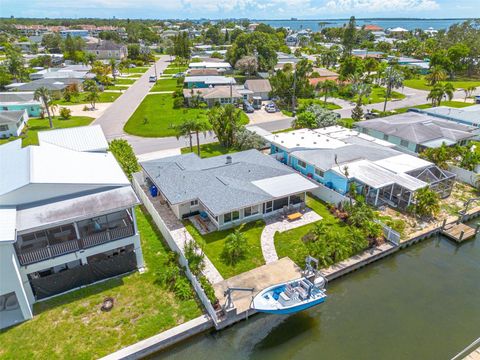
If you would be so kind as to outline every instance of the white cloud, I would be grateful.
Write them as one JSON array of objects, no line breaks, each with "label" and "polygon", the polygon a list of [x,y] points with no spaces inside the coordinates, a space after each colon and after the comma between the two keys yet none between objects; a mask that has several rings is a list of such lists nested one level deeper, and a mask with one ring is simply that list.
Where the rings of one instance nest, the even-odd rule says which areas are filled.
[{"label": "white cloud", "polygon": [[347,12],[358,11],[376,13],[374,12],[403,11],[435,10],[439,8],[439,4],[434,0],[328,0],[324,7],[325,10],[333,12]]}]

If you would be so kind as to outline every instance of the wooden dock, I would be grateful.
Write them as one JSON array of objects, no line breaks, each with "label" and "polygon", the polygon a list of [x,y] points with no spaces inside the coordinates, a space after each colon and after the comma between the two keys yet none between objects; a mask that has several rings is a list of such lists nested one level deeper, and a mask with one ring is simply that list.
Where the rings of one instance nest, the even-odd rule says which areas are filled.
[{"label": "wooden dock", "polygon": [[470,239],[476,236],[477,232],[478,234],[479,227],[475,228],[472,227],[463,223],[456,223],[452,224],[443,226],[441,232],[443,235],[453,240],[458,243],[462,243],[462,242]]}]

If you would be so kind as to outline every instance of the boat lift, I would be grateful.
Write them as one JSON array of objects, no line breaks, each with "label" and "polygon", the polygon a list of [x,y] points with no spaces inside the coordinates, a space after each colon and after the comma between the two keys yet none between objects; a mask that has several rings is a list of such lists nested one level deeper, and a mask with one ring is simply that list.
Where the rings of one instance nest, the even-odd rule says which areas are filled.
[{"label": "boat lift", "polygon": [[234,291],[240,291],[253,292],[254,290],[254,288],[234,287],[228,287],[227,290],[224,291],[224,296],[226,297],[226,301],[224,307],[225,311],[226,310],[234,308],[234,306],[232,296],[231,296]]}]

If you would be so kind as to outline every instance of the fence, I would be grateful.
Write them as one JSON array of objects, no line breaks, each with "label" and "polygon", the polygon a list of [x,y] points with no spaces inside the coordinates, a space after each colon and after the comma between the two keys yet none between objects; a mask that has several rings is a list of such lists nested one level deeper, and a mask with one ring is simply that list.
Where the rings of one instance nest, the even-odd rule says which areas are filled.
[{"label": "fence", "polygon": [[449,166],[449,171],[457,175],[457,180],[466,183],[475,187],[479,186],[480,180],[480,174],[452,165]]},{"label": "fence", "polygon": [[315,196],[324,201],[328,203],[337,205],[337,204],[349,201],[349,198],[323,185],[318,183],[318,188],[311,191],[310,192]]},{"label": "fence", "polygon": [[394,230],[380,221],[378,220],[374,220],[374,221],[382,226],[384,235],[387,240],[394,244],[398,246],[400,244],[400,240],[401,236],[398,232]]},{"label": "fence", "polygon": [[185,257],[183,251],[174,240],[167,226],[142,188],[140,184],[144,182],[141,173],[134,173],[132,179],[133,187],[139,197],[163,236],[170,248],[179,255],[179,262],[181,266],[185,267],[185,273],[205,308],[216,325],[218,324],[218,318],[216,312],[213,307],[204,290],[195,275],[191,273],[188,265],[188,261]]}]

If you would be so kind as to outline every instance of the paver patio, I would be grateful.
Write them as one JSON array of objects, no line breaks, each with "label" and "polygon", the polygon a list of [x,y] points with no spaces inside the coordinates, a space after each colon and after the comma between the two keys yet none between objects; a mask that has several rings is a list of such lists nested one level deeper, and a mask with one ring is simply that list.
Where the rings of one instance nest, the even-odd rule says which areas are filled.
[{"label": "paver patio", "polygon": [[288,219],[283,219],[279,216],[275,216],[265,219],[266,225],[261,235],[261,243],[262,251],[266,264],[274,262],[278,260],[278,256],[275,248],[274,237],[276,232],[283,232],[302,226],[321,220],[321,216],[311,209],[307,209],[301,218],[290,222]]}]

